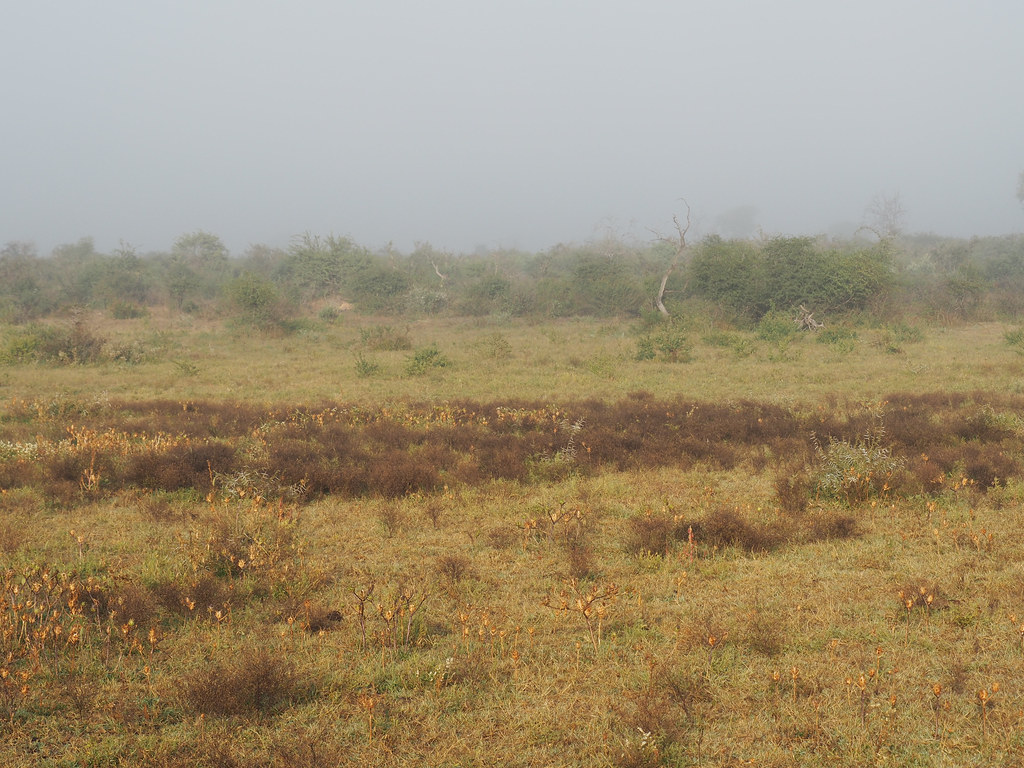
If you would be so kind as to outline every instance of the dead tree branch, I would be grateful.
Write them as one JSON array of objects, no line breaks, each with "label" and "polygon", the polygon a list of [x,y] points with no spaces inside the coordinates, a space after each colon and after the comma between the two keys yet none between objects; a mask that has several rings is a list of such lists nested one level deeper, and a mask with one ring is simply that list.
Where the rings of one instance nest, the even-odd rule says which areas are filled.
[{"label": "dead tree branch", "polygon": [[686,208],[685,225],[680,223],[678,215],[673,215],[673,223],[676,230],[676,235],[673,239],[658,235],[658,241],[669,243],[675,247],[675,253],[662,278],[655,300],[655,305],[660,313],[666,317],[670,315],[664,303],[664,298],[669,278],[682,261],[687,248],[686,237],[691,225],[691,208],[684,198],[682,201]]}]

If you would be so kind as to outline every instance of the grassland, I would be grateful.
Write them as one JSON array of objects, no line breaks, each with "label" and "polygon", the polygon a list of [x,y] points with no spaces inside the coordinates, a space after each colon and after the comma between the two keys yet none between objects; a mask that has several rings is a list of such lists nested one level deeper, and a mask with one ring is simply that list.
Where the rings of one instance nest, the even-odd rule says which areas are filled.
[{"label": "grassland", "polygon": [[946,328],[866,327],[823,344],[813,335],[767,339],[743,332],[691,326],[680,359],[636,360],[646,332],[629,323],[575,321],[541,324],[440,320],[403,325],[345,316],[282,338],[246,333],[186,316],[88,322],[109,347],[133,352],[88,364],[8,364],[0,368],[0,551],[4,597],[0,617],[0,763],[11,766],[654,765],[1000,765],[1024,761],[1024,548],[1019,541],[1024,495],[1024,363],[997,323]]}]

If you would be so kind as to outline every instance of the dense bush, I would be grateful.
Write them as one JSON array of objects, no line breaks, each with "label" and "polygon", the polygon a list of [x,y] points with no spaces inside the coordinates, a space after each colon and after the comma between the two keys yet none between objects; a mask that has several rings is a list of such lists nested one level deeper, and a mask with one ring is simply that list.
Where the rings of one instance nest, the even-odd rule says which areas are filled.
[{"label": "dense bush", "polygon": [[[21,324],[76,307],[107,309],[119,317],[139,316],[146,308],[162,303],[177,311],[226,310],[263,326],[281,328],[297,306],[328,300],[350,302],[357,311],[394,316],[435,314],[567,317],[638,317],[651,308],[661,280],[676,255],[662,240],[647,244],[629,243],[610,237],[578,245],[559,245],[540,253],[493,250],[455,256],[419,243],[410,255],[389,248],[373,251],[345,237],[305,235],[285,251],[258,245],[233,258],[216,235],[200,231],[178,237],[169,252],[141,254],[125,243],[107,255],[96,250],[90,237],[56,247],[48,258],[41,258],[30,244],[11,242],[0,249],[0,319]],[[669,280],[665,300],[675,316],[699,300],[704,314],[752,325],[771,310],[788,313],[802,303],[821,320],[840,314],[873,314],[878,318],[895,309],[948,321],[994,317],[1011,320],[1024,312],[1024,237],[976,238],[968,241],[919,236],[873,243],[793,236],[731,241],[714,235],[686,250]]]},{"label": "dense bush", "polygon": [[882,247],[849,250],[819,247],[811,238],[774,238],[758,245],[750,242],[728,242],[712,236],[698,247],[690,265],[690,291],[695,295],[727,307],[740,317],[755,321],[774,310],[787,312],[803,304],[821,315],[865,309],[876,303],[892,289],[895,282],[891,255]]}]

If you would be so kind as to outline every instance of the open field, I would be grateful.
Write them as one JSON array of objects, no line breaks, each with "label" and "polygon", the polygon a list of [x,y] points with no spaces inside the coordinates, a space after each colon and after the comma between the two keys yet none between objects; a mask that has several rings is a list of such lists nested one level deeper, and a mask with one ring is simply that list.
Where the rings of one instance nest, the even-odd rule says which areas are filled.
[{"label": "open field", "polygon": [[284,337],[240,333],[189,316],[87,321],[109,351],[101,362],[69,365],[8,362],[0,368],[0,590],[0,763],[11,766],[656,765],[997,765],[1024,762],[1024,361],[1000,324],[866,327],[823,339],[692,328],[676,339],[629,323],[432,320],[403,325],[346,315]]}]

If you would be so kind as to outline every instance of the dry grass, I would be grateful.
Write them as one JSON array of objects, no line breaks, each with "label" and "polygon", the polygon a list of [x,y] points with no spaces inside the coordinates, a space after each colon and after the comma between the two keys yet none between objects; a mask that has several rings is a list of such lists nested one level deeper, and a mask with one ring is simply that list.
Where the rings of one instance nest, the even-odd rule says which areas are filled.
[{"label": "dry grass", "polygon": [[[931,331],[897,357],[866,343],[825,371],[829,349],[800,341],[790,362],[771,361],[762,349],[743,359],[698,345],[689,364],[624,363],[622,383],[559,367],[560,354],[577,343],[581,360],[631,347],[626,329],[572,322],[547,328],[506,327],[511,357],[473,362],[493,327],[413,326],[407,332],[417,347],[435,340],[455,366],[416,380],[417,396],[401,376],[378,379],[378,394],[299,340],[258,340],[244,361],[236,341],[215,331],[173,330],[201,369],[187,395],[160,366],[127,370],[138,397],[100,396],[112,379],[101,366],[40,369],[57,399],[10,370],[14,400],[0,413],[0,566],[0,763],[7,765],[598,765],[1016,764],[1024,759],[1024,578],[1019,574],[1024,400],[1014,393],[1013,355],[992,327]],[[891,451],[906,462],[888,485],[845,500],[817,492],[821,469],[809,433],[855,445],[881,417]],[[307,383],[255,393],[268,371],[308,381],[332,371],[343,399]],[[319,341],[344,355],[346,338],[358,347],[359,328],[340,325]],[[655,386],[670,367],[677,394],[629,395]],[[205,350],[227,350],[223,364]]]}]

